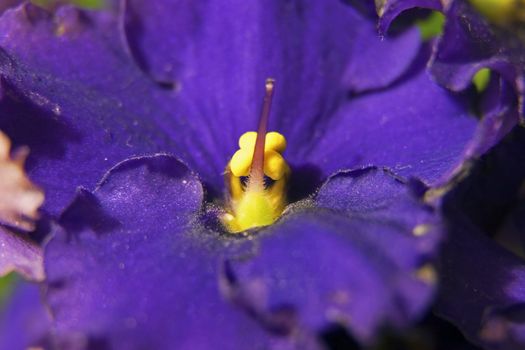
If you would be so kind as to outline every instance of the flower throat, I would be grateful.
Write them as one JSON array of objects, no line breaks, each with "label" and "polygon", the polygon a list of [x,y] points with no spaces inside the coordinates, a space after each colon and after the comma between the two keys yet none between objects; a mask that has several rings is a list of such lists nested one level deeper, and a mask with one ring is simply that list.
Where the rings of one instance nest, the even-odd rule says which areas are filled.
[{"label": "flower throat", "polygon": [[280,217],[287,203],[286,198],[287,185],[291,172],[290,168],[281,154],[286,148],[286,139],[280,133],[274,132],[267,133],[269,118],[275,83],[273,79],[267,79],[265,85],[265,92],[262,109],[259,121],[257,132],[250,131],[243,134],[239,140],[239,148],[232,157],[226,168],[225,174],[228,191],[227,206],[227,213],[223,215],[222,221],[226,228],[232,233],[242,232],[251,228],[270,225]]}]

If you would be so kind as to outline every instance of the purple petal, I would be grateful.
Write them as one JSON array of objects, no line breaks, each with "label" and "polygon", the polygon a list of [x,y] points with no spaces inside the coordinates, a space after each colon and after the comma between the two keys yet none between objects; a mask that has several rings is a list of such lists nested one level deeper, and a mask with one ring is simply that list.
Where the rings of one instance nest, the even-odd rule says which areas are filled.
[{"label": "purple petal", "polygon": [[343,81],[350,91],[357,93],[373,89],[387,87],[406,72],[417,56],[420,51],[421,45],[421,37],[418,29],[415,27],[393,38],[385,38],[378,40],[375,27],[371,25],[361,25],[360,30],[366,32],[375,33],[371,35],[367,33],[356,36],[354,47],[359,50],[359,54],[354,54],[347,67],[343,77]]},{"label": "purple petal", "polygon": [[128,160],[118,165],[109,172],[93,194],[83,190],[60,219],[65,230],[59,230],[46,249],[46,268],[49,288],[47,297],[54,319],[59,343],[74,346],[79,343],[98,344],[113,348],[137,349],[150,348],[188,348],[195,349],[212,348],[245,349],[254,344],[270,346],[273,340],[252,320],[224,300],[219,291],[219,270],[221,255],[227,251],[214,236],[200,229],[196,220],[203,198],[203,192],[200,182],[185,166],[171,157],[160,155]]},{"label": "purple petal", "polygon": [[51,321],[48,313],[41,301],[40,285],[19,281],[13,291],[3,308],[0,314],[0,348],[17,350],[43,347],[48,348],[49,344],[49,333],[51,326]]},{"label": "purple petal", "polygon": [[442,38],[438,42],[430,67],[436,80],[441,84],[452,90],[457,91],[463,90],[469,86],[475,73],[482,68],[489,68],[500,75],[510,83],[516,91],[521,103],[519,110],[521,116],[523,113],[524,79],[523,61],[525,57],[525,49],[518,36],[507,30],[490,25],[480,14],[465,1],[457,0],[449,2],[444,11],[447,18]]},{"label": "purple petal", "polygon": [[[150,89],[154,86],[136,68],[111,37],[113,26],[109,14],[100,12],[100,18],[88,18],[86,14],[69,7],[63,7],[53,15],[27,4],[5,13],[0,19],[0,32],[5,34],[0,38],[0,74],[2,78],[0,108],[0,128],[10,136],[16,146],[27,145],[32,150],[28,162],[28,172],[31,178],[45,189],[46,197],[45,209],[55,214],[71,199],[77,186],[82,185],[92,187],[110,165],[128,156],[148,152],[168,151],[173,149],[172,144],[155,120],[147,117],[151,112],[152,105]],[[159,110],[157,116],[167,117]]]},{"label": "purple petal", "polygon": [[[330,117],[346,94],[345,87],[359,91],[386,87],[407,70],[418,50],[421,39],[412,31],[392,41],[381,42],[372,28],[372,21],[359,15],[349,7],[337,1],[302,1],[290,3],[275,0],[248,2],[240,0],[226,2],[212,1],[195,7],[181,1],[177,5],[186,16],[181,22],[174,21],[170,5],[162,6],[163,2],[130,2],[126,15],[134,20],[128,24],[126,33],[132,49],[141,66],[156,79],[169,79],[177,75],[175,83],[181,102],[176,111],[175,118],[190,115],[196,137],[190,147],[211,155],[188,163],[210,183],[217,184],[220,173],[236,148],[237,139],[244,132],[255,128],[263,92],[263,83],[267,77],[274,77],[277,82],[270,128],[282,132],[288,139],[288,158],[294,163],[308,147],[312,138]],[[165,67],[173,68],[173,72],[166,72]],[[377,62],[378,57],[382,57],[385,61]],[[149,17],[142,14],[156,14]]]},{"label": "purple petal", "polygon": [[474,143],[479,146],[473,147],[471,151],[472,155],[480,155],[486,152],[508,134],[518,121],[518,112],[515,105],[515,95],[513,90],[506,81],[499,77],[491,79],[487,88],[481,96],[481,109],[482,121],[479,126],[476,135]]},{"label": "purple petal", "polygon": [[435,220],[431,211],[417,201],[408,190],[407,186],[388,173],[374,168],[336,174],[321,189],[315,200],[317,208],[300,212],[283,218],[281,222],[268,229],[268,233],[263,236],[258,254],[250,261],[231,261],[236,279],[233,287],[261,297],[255,301],[254,309],[271,319],[285,310],[295,315],[301,325],[321,331],[334,323],[341,323],[363,342],[370,341],[382,326],[403,327],[418,319],[428,306],[434,291],[433,281],[418,278],[418,272],[429,271],[429,260],[433,255],[439,240],[439,233],[433,225]]},{"label": "purple petal", "polygon": [[404,11],[415,7],[432,9],[435,10],[441,10],[442,7],[441,0],[376,0],[376,4],[377,12],[380,18],[378,27],[380,33],[385,34],[393,21],[400,13]]},{"label": "purple petal", "polygon": [[484,141],[475,139],[477,120],[468,114],[466,103],[433,83],[424,69],[427,55],[423,55],[410,73],[410,78],[404,80],[386,90],[355,97],[340,109],[328,125],[315,141],[316,145],[312,153],[304,157],[323,170],[326,175],[341,169],[346,169],[371,164],[389,167],[402,176],[415,176],[430,184],[436,184],[449,179],[472,153],[471,149],[477,147],[477,143]]},{"label": "purple petal", "polygon": [[179,84],[178,80],[186,62],[183,57],[202,27],[202,22],[205,18],[207,4],[205,2],[197,3],[188,0],[147,2],[131,0],[126,2],[123,19],[124,23],[124,37],[129,47],[130,51],[140,68],[147,72],[156,82]]},{"label": "purple petal", "polygon": [[450,89],[456,91],[462,90],[471,84],[472,78],[479,69],[486,67],[495,68],[503,64],[502,56],[498,57],[499,46],[495,34],[489,24],[470,5],[462,1],[451,1],[445,10],[447,19],[443,35],[438,44],[436,53],[432,63],[432,70],[438,82]]},{"label": "purple petal", "polygon": [[39,281],[44,279],[43,262],[42,250],[35,242],[31,241],[29,237],[22,234],[13,232],[4,227],[0,227],[0,277],[12,271],[16,271],[23,275],[25,278]]}]

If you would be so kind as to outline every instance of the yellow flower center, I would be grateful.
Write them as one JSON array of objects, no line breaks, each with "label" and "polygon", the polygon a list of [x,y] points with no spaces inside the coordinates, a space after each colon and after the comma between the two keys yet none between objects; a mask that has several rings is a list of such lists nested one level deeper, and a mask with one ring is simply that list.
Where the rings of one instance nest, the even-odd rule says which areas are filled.
[{"label": "yellow flower center", "polygon": [[230,233],[242,232],[251,228],[270,225],[280,217],[287,203],[286,198],[286,190],[291,171],[282,154],[286,148],[286,140],[284,136],[276,132],[265,133],[266,131],[274,84],[273,80],[269,79],[266,82],[266,92],[258,132],[247,132],[239,138],[239,150],[235,152],[226,168],[226,180],[228,188],[228,201],[227,212],[222,218],[222,222]]}]

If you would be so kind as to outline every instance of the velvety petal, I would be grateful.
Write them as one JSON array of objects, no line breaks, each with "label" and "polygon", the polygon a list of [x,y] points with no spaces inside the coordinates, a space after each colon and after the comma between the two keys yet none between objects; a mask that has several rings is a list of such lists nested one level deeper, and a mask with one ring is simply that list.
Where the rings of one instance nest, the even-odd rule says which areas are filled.
[{"label": "velvety petal", "polygon": [[462,90],[469,86],[475,73],[482,68],[489,68],[496,72],[506,79],[517,92],[521,102],[519,113],[523,114],[524,77],[523,62],[525,55],[525,47],[516,34],[511,31],[491,25],[473,8],[465,0],[455,0],[449,2],[444,10],[447,19],[442,37],[439,41],[435,50],[435,54],[431,63],[431,69],[436,80],[444,86],[455,91]]},{"label": "velvety petal", "polygon": [[[350,91],[357,93],[378,88],[384,88],[388,86],[405,73],[416,58],[420,51],[422,40],[418,29],[414,27],[392,38],[388,37],[378,41],[376,28],[370,22],[369,26],[365,25],[360,26],[359,30],[367,33],[357,35],[355,41],[354,46],[356,50],[344,73],[343,81]],[[359,53],[356,52],[359,47]]]},{"label": "velvety petal", "polygon": [[[187,9],[189,2],[178,2],[182,12],[191,14],[178,24],[169,10],[175,4],[163,6],[164,2],[131,1],[127,9],[127,16],[137,21],[129,21],[126,33],[133,51],[146,62],[147,71],[157,79],[168,79],[165,67],[174,67],[172,75],[178,74],[175,84],[180,96],[182,111],[176,110],[176,119],[190,114],[196,137],[191,148],[202,150],[214,148],[213,157],[204,158],[196,165],[191,164],[201,174],[206,174],[205,180],[215,184],[227,161],[235,150],[238,137],[246,131],[255,129],[263,93],[263,83],[268,76],[277,79],[270,128],[282,132],[288,139],[287,156],[292,163],[300,162],[312,139],[331,117],[333,112],[346,94],[346,86],[357,91],[384,87],[396,79],[407,70],[418,50],[420,39],[413,30],[392,41],[381,42],[373,28],[373,21],[358,14],[350,7],[338,1],[309,1],[289,2],[273,1],[210,1]],[[215,179],[207,176],[210,168],[214,170]],[[378,56],[385,60],[376,63]],[[158,42],[161,49],[154,50]],[[142,13],[156,15],[148,17]]]},{"label": "velvety petal", "polygon": [[41,300],[40,286],[36,284],[31,284],[26,282],[18,281],[16,286],[9,297],[0,314],[0,349],[18,350],[35,349],[40,347],[45,348],[49,348],[50,344],[49,332],[51,328],[51,321],[48,313]]},{"label": "velvety petal", "polygon": [[[515,227],[509,227],[508,223],[519,202],[520,192],[525,174],[523,148],[525,144],[525,131],[517,126],[510,135],[472,168],[468,177],[461,182],[444,198],[443,213],[448,224],[449,238],[443,249],[440,272],[442,279],[439,301],[436,311],[459,327],[467,336],[475,342],[491,349],[508,349],[524,347],[523,320],[520,316],[525,294],[525,260],[510,251],[521,252],[519,231],[525,232],[525,222],[518,220],[514,222]],[[518,232],[508,232],[515,228]]]},{"label": "velvety petal", "polygon": [[[369,19],[362,17],[348,6],[337,2],[317,1],[291,4],[274,1],[270,2],[209,2],[196,7],[180,3],[181,18],[189,11],[187,20],[175,23],[171,12],[162,10],[152,23],[150,14],[159,12],[158,2],[129,2],[124,20],[118,11],[84,12],[65,6],[52,15],[28,5],[6,12],[0,20],[0,31],[7,34],[0,38],[0,50],[3,97],[0,103],[0,125],[17,145],[27,145],[34,150],[29,159],[29,174],[49,194],[44,208],[55,214],[65,205],[78,185],[92,187],[107,166],[128,156],[160,151],[173,152],[186,161],[214,191],[222,188],[222,171],[235,149],[238,136],[255,127],[265,77],[271,76],[277,79],[272,128],[287,134],[291,162],[301,162],[307,144],[329,118],[345,94],[341,78],[353,52],[364,62],[367,56],[378,57],[377,50],[369,50],[365,56],[355,39],[359,34],[361,42],[378,39],[371,29]],[[171,64],[179,75],[171,88],[154,82],[137,69],[136,63],[158,80],[170,79],[164,65]],[[402,41],[410,54],[402,55],[404,65],[408,65],[417,42],[414,34],[408,34]],[[380,78],[389,77],[389,81],[405,71],[402,66],[382,65]],[[365,85],[369,87],[383,85],[385,80],[374,82],[369,77]],[[389,57],[396,56],[390,47]]]},{"label": "velvety petal", "polygon": [[111,170],[94,193],[82,191],[60,219],[64,230],[59,230],[46,249],[46,268],[48,283],[47,299],[54,318],[58,343],[73,346],[87,344],[123,349],[165,348],[196,349],[220,348],[231,349],[246,349],[256,344],[262,348],[269,347],[273,340],[252,320],[223,297],[220,292],[220,255],[228,251],[218,239],[200,229],[196,220],[203,198],[203,192],[200,182],[185,166],[171,157],[159,156],[132,159],[121,163]]},{"label": "velvety petal", "polygon": [[429,262],[435,253],[440,236],[431,210],[420,203],[409,190],[409,186],[387,172],[372,168],[337,174],[323,186],[315,199],[315,208],[299,211],[284,217],[281,221],[268,229],[261,239],[259,251],[251,260],[231,261],[235,279],[232,286],[247,294],[261,296],[255,300],[254,309],[270,318],[285,312],[292,314],[301,325],[313,329],[322,330],[334,323],[343,324],[355,336],[363,342],[370,341],[383,326],[403,327],[417,319],[428,306],[434,291],[434,276]]},{"label": "velvety petal", "polygon": [[124,37],[131,53],[141,69],[149,73],[156,82],[170,84],[176,84],[186,63],[183,56],[198,35],[204,20],[207,2],[200,2],[196,3],[190,0],[144,2],[144,1],[129,0],[125,4],[125,14],[123,18]]},{"label": "velvety petal", "polygon": [[12,271],[17,271],[25,277],[34,280],[40,280],[44,279],[43,262],[42,249],[26,235],[22,233],[15,233],[4,227],[0,227],[0,277]]},{"label": "velvety petal", "polygon": [[515,94],[509,84],[500,77],[494,77],[489,83],[486,89],[481,96],[481,111],[482,121],[478,130],[476,138],[479,140],[477,149],[472,150],[472,154],[483,154],[500,141],[504,137],[508,134],[518,121],[518,114],[515,103]]},{"label": "velvety petal", "polygon": [[445,181],[471,156],[478,143],[483,141],[475,137],[478,126],[477,120],[469,114],[466,102],[436,85],[430,78],[424,68],[429,54],[422,54],[417,64],[413,66],[408,78],[403,80],[386,90],[354,97],[338,111],[327,127],[317,136],[315,149],[306,158],[328,174],[341,169],[371,164],[389,167],[402,176],[415,176],[432,185]]},{"label": "velvety petal", "polygon": [[436,10],[440,10],[442,7],[441,0],[375,0],[377,12],[380,18],[378,27],[381,34],[386,33],[389,27],[392,22],[400,13],[404,11],[415,7],[432,9]]},{"label": "velvety petal", "polygon": [[[118,38],[113,38],[117,22],[111,20],[110,14],[101,12],[97,18],[88,18],[86,14],[70,7],[63,7],[53,15],[27,4],[5,12],[0,20],[0,74],[2,78],[0,108],[0,129],[10,136],[15,146],[22,145],[28,146],[31,150],[27,166],[30,177],[46,191],[45,209],[55,214],[71,199],[77,186],[82,185],[92,187],[110,165],[131,155],[149,152],[173,150],[167,137],[155,120],[148,117],[154,105],[148,92],[152,85],[117,46]],[[167,118],[160,110],[156,114],[161,118]]]}]

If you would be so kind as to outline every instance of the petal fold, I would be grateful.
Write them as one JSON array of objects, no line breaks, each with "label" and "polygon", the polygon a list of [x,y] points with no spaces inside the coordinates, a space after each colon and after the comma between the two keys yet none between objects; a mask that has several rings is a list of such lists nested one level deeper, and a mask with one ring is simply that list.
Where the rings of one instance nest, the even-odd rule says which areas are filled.
[{"label": "petal fold", "polygon": [[203,191],[200,181],[181,163],[166,154],[127,160],[116,166],[107,174],[93,193],[82,191],[61,218],[62,229],[57,229],[46,251],[46,269],[48,276],[47,300],[55,321],[57,342],[75,348],[83,344],[130,349],[158,348],[203,349],[214,348],[245,349],[256,343],[269,348],[275,343],[282,343],[270,336],[252,320],[223,297],[220,291],[220,277],[221,255],[227,251],[210,231],[207,235],[196,221],[203,198]]},{"label": "petal fold", "polygon": [[370,165],[385,166],[402,176],[408,177],[412,176],[417,177],[429,185],[436,185],[449,180],[472,154],[480,141],[474,137],[480,127],[477,121],[469,112],[468,104],[463,96],[456,96],[436,85],[430,78],[424,67],[429,56],[429,51],[421,51],[418,59],[405,78],[387,89],[353,97],[337,111],[330,123],[320,133],[315,141],[315,147],[307,157],[309,161],[319,167],[324,174],[330,174],[338,170]]},{"label": "petal fold", "polygon": [[[282,319],[277,316],[287,313],[294,324],[311,329],[324,330],[334,324],[342,325],[363,343],[371,342],[383,327],[403,328],[419,318],[431,302],[435,287],[435,282],[431,262],[440,240],[440,232],[431,209],[419,203],[404,183],[389,173],[374,167],[335,175],[322,188],[314,200],[316,208],[297,211],[285,217],[262,235],[258,254],[249,260],[231,261],[233,273],[236,277],[234,287],[249,295],[259,297],[251,299],[253,308],[264,319]],[[415,234],[417,226],[422,230],[420,235]]]},{"label": "petal fold", "polygon": [[377,12],[379,16],[379,22],[378,26],[380,33],[385,34],[393,21],[398,16],[404,11],[416,7],[437,10],[442,10],[442,0],[375,0]]}]

